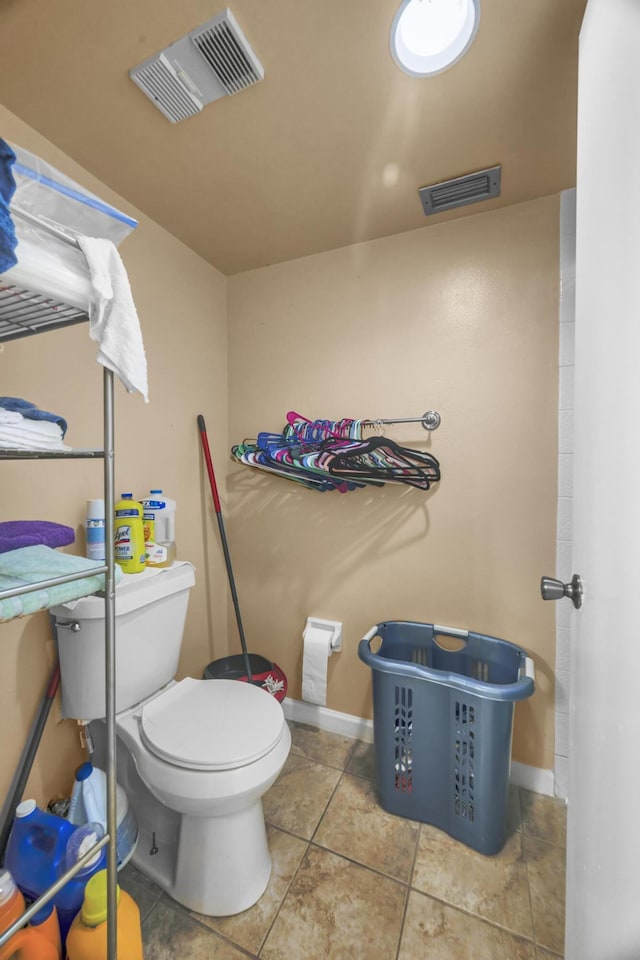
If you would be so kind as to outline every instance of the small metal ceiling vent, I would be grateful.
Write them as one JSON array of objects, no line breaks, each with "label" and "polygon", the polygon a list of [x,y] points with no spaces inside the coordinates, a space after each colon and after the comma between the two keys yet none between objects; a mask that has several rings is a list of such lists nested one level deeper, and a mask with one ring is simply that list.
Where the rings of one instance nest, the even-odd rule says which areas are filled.
[{"label": "small metal ceiling vent", "polygon": [[425,215],[432,215],[446,210],[500,196],[501,166],[497,165],[493,167],[467,175],[420,188],[419,192]]},{"label": "small metal ceiling vent", "polygon": [[129,76],[169,120],[174,123],[200,112],[205,105],[225,95],[234,94],[262,80],[264,76],[264,70],[229,9],[223,12],[131,70]]}]

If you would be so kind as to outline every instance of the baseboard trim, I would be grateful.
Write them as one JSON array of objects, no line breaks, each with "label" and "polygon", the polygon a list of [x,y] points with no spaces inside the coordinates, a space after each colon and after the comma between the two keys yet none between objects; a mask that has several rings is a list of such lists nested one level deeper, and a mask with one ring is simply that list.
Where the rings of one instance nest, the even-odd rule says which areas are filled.
[{"label": "baseboard trim", "polygon": [[[373,721],[330,709],[326,707],[286,698],[283,703],[285,716],[290,720],[315,726],[322,730],[373,744]],[[552,770],[537,768],[512,760],[511,771],[511,782],[515,785],[545,795],[554,796],[554,775]]]},{"label": "baseboard trim", "polygon": [[555,794],[555,780],[553,770],[541,768],[537,768],[517,761],[512,761],[511,768],[511,783],[517,786],[522,787],[533,792],[553,797]]},{"label": "baseboard trim", "polygon": [[352,739],[358,739],[373,744],[373,721],[330,709],[326,707],[286,698],[283,703],[285,715],[290,720],[315,726],[323,730],[345,736]]}]

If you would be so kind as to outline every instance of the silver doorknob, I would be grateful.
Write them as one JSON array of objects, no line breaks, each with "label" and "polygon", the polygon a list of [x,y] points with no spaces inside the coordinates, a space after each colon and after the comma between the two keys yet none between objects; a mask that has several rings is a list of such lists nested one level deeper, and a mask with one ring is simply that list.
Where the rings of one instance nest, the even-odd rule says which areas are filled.
[{"label": "silver doorknob", "polygon": [[581,579],[579,575],[575,574],[570,582],[566,584],[559,580],[548,577],[541,577],[541,595],[543,600],[557,600],[566,597],[572,600],[575,608],[578,609],[582,606],[583,587]]}]

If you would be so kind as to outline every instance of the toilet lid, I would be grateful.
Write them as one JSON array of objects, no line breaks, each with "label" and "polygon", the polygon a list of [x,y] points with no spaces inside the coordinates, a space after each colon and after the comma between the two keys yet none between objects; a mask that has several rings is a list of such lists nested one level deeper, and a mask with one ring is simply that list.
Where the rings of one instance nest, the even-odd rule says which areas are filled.
[{"label": "toilet lid", "polygon": [[220,770],[240,767],[258,760],[272,749],[281,737],[285,722],[283,710],[277,700],[263,689],[244,682],[228,680],[199,680],[187,678],[172,686],[165,692],[145,705],[141,715],[141,734],[149,749],[161,758],[177,766],[207,770]]}]

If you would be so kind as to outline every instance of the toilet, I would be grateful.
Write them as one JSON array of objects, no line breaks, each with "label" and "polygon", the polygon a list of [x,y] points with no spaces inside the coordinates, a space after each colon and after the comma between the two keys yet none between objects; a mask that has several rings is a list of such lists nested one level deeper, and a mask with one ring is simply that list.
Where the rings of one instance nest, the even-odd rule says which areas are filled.
[{"label": "toilet", "polygon": [[[267,886],[271,870],[261,798],[279,775],[290,751],[291,737],[280,703],[260,687],[232,680],[175,679],[190,591],[195,581],[194,567],[180,560],[167,568],[151,568],[135,575],[124,575],[116,590],[116,686],[117,778],[127,795],[139,825],[139,839],[131,861],[183,906],[207,916],[227,916],[242,912],[258,900]],[[90,722],[95,764],[104,768],[106,752],[104,657],[105,640],[104,601],[95,595],[50,609],[56,624],[60,665],[63,716]]]}]

